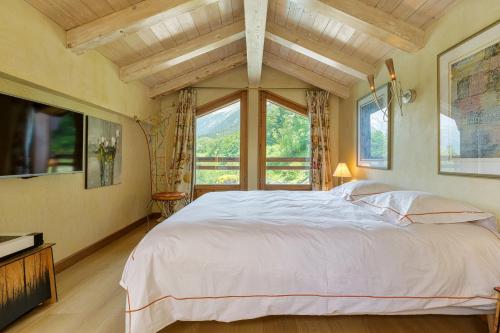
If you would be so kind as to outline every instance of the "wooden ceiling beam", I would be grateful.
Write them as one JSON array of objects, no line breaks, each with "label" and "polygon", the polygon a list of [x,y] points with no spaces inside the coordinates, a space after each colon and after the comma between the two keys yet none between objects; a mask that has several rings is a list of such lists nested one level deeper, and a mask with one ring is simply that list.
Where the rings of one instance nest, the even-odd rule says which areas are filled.
[{"label": "wooden ceiling beam", "polygon": [[197,57],[241,39],[245,37],[245,29],[244,22],[241,20],[230,25],[228,25],[169,49],[120,68],[120,77],[123,81],[128,82],[134,80],[143,78]]},{"label": "wooden ceiling beam", "polygon": [[244,6],[246,39],[247,59],[248,81],[250,87],[258,87],[260,84],[262,68],[262,63],[264,48],[264,44],[267,14],[268,0],[244,0]]},{"label": "wooden ceiling beam", "polygon": [[237,67],[246,63],[247,59],[245,52],[240,52],[197,69],[169,80],[152,88],[150,92],[150,97],[153,98],[173,92],[189,86],[201,81],[220,74],[229,70]]},{"label": "wooden ceiling beam", "polygon": [[309,10],[319,13],[332,18],[368,35],[378,39],[389,45],[407,52],[416,52],[424,46],[425,42],[425,32],[421,29],[395,17],[377,8],[370,6],[359,0],[297,0]]},{"label": "wooden ceiling beam", "polygon": [[127,34],[133,33],[162,21],[172,18],[190,11],[202,6],[217,2],[219,0],[145,0],[138,3],[90,22],[74,28],[67,31],[67,47],[77,53],[81,53],[113,41]]},{"label": "wooden ceiling beam", "polygon": [[317,87],[330,92],[342,98],[348,98],[350,90],[348,87],[300,66],[288,61],[269,52],[264,52],[263,60],[265,65],[273,68]]},{"label": "wooden ceiling beam", "polygon": [[318,42],[303,36],[300,36],[296,33],[274,23],[270,22],[267,24],[266,38],[280,45],[295,51],[320,62],[330,66],[347,74],[364,80],[368,74],[375,74],[375,67],[357,58],[339,51],[334,50],[330,47],[326,47],[323,43]]}]

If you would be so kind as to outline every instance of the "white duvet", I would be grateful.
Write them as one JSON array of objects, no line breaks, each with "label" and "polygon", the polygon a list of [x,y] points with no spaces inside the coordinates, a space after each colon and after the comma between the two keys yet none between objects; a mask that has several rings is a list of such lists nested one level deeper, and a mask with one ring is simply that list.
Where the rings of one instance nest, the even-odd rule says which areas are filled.
[{"label": "white duvet", "polygon": [[251,191],[247,192],[222,192],[206,194],[150,231],[131,254],[124,269],[121,284],[127,291],[126,311],[126,326],[129,333],[155,332],[176,321],[232,321],[271,315],[393,314],[400,313],[473,313],[494,309],[493,287],[500,284],[500,240],[495,232],[471,223],[396,226],[383,221],[379,217],[328,192]]}]

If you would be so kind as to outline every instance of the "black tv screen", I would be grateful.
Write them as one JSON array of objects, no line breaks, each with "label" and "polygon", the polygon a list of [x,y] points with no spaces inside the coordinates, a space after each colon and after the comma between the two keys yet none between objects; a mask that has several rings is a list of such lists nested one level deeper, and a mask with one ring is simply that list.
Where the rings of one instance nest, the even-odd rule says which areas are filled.
[{"label": "black tv screen", "polygon": [[83,170],[83,114],[11,96],[0,94],[0,177],[13,176],[27,176],[47,174],[79,172]]}]

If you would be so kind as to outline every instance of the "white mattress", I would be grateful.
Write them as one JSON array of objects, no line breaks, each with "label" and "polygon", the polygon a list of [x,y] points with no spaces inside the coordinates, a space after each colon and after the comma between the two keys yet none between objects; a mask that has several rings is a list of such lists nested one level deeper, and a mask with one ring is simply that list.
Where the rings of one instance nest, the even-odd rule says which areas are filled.
[{"label": "white mattress", "polygon": [[327,192],[250,191],[246,192],[222,192],[206,194],[150,231],[132,253],[127,261],[120,284],[127,290],[126,331],[134,333],[155,332],[176,321],[233,321],[271,315],[401,314],[436,313],[474,314],[492,312],[495,304],[492,288],[500,283],[500,240],[498,234],[472,223],[396,226],[385,222],[376,215]]}]

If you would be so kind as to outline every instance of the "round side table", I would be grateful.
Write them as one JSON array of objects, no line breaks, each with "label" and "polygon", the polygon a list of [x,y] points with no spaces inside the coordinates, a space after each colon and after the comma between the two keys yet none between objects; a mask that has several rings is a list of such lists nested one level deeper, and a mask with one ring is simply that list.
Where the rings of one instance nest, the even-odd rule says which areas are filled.
[{"label": "round side table", "polygon": [[[175,204],[179,202],[183,202],[184,204],[188,204],[188,197],[186,193],[182,192],[159,192],[153,194],[148,208],[151,208],[155,203],[160,204],[162,217],[166,219],[167,218],[174,213]],[[147,227],[149,231],[149,216],[148,214],[147,225],[148,223]]]}]

